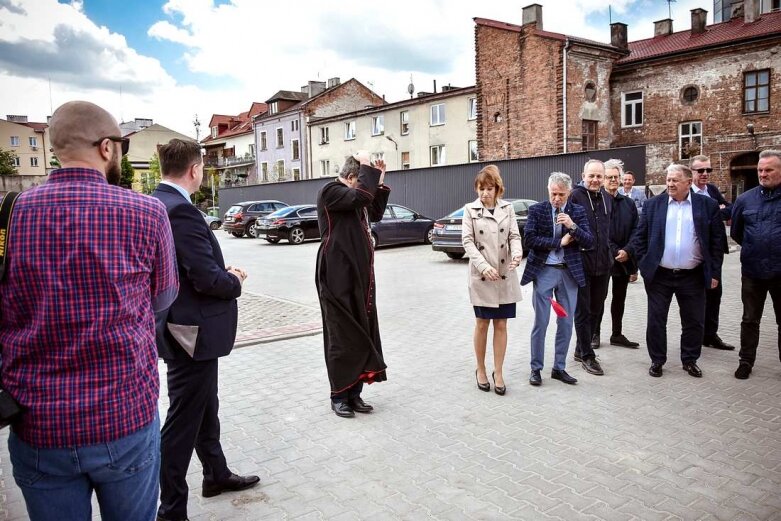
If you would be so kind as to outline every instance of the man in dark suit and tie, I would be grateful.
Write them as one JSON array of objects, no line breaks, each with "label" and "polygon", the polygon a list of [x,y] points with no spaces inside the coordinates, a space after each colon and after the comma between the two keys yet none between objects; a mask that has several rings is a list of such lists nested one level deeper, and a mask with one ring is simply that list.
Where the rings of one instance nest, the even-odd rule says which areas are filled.
[{"label": "man in dark suit and tie", "polygon": [[258,476],[238,476],[229,470],[220,442],[220,425],[218,417],[218,357],[229,355],[235,339],[238,312],[236,299],[240,296],[246,273],[240,268],[225,267],[219,244],[200,213],[190,202],[190,195],[199,189],[203,176],[203,163],[199,143],[174,139],[158,149],[163,180],[152,195],[162,201],[166,207],[174,238],[181,290],[177,299],[165,315],[157,317],[157,337],[158,349],[167,366],[167,380],[170,405],[161,436],[161,504],[158,510],[158,520],[175,521],[187,519],[188,489],[186,475],[194,449],[203,466],[202,496],[211,497],[226,491],[243,490],[259,483]]},{"label": "man in dark suit and tie", "polygon": [[691,192],[692,171],[684,165],[672,164],[667,169],[667,192],[648,200],[645,204],[638,229],[632,241],[632,252],[639,261],[639,267],[645,283],[648,304],[646,341],[652,364],[648,373],[654,377],[662,376],[662,368],[667,359],[667,319],[672,296],[676,296],[682,322],[681,355],[683,369],[696,378],[703,375],[696,363],[701,353],[705,310],[705,288],[715,288],[720,282],[726,236],[717,203],[709,198]]},{"label": "man in dark suit and tie", "polygon": [[[690,167],[692,171],[693,181],[692,192],[712,198],[718,204],[723,222],[731,218],[732,206],[723,196],[717,186],[708,182],[709,176],[713,170],[709,157],[702,155],[698,155],[690,158]],[[724,350],[735,350],[734,346],[723,341],[718,335],[719,317],[722,294],[722,283],[713,288],[706,290],[706,304],[703,346]],[[727,254],[729,250],[728,244],[725,240],[723,253]]]}]

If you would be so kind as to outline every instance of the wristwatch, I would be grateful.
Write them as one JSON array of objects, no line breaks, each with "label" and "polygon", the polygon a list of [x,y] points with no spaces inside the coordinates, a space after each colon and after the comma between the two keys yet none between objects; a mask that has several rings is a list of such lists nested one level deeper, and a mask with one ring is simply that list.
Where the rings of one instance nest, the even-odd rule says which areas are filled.
[{"label": "wristwatch", "polygon": [[568,231],[568,234],[573,235],[578,229],[579,228],[577,224],[573,222],[572,225]]}]

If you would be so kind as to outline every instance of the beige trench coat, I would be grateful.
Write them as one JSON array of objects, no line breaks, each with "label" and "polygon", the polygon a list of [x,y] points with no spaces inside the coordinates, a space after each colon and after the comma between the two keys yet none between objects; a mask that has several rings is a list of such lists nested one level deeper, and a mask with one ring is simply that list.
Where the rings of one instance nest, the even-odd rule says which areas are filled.
[{"label": "beige trench coat", "polygon": [[[462,242],[469,260],[469,291],[471,303],[475,306],[494,307],[520,301],[522,296],[517,270],[507,270],[512,258],[522,256],[522,244],[512,204],[498,198],[493,216],[478,199],[464,206],[462,226]],[[493,267],[499,272],[501,279],[497,281],[490,281],[481,274],[489,267]]]}]

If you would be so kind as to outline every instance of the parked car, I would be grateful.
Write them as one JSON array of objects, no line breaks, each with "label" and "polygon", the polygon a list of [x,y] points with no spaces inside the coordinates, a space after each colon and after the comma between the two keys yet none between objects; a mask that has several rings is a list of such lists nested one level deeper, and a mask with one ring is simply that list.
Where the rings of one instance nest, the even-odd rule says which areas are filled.
[{"label": "parked car", "polygon": [[225,214],[223,221],[223,226],[226,232],[238,238],[246,235],[250,237],[254,237],[254,224],[257,218],[265,216],[281,208],[289,206],[286,203],[275,200],[264,200],[262,201],[249,201],[237,203],[229,208]]},{"label": "parked car", "polygon": [[[461,259],[465,254],[461,237],[463,213],[463,206],[442,218],[437,220],[434,226],[432,245],[432,250],[444,252],[450,259]],[[538,201],[526,199],[504,199],[512,203],[523,245],[524,258],[527,254],[524,238],[524,230],[528,215],[528,208]]]},{"label": "parked car", "polygon": [[207,214],[200,210],[199,210],[207,223],[212,230],[216,230],[220,228],[223,222],[217,217],[212,216]]},{"label": "parked car", "polygon": [[255,236],[271,243],[277,243],[282,239],[286,239],[291,244],[300,244],[309,239],[320,239],[320,234],[318,226],[317,209],[316,205],[306,204],[285,207],[257,220],[254,227]]},{"label": "parked car", "polygon": [[426,244],[431,243],[434,220],[403,206],[395,204],[388,204],[381,221],[371,223],[372,240],[375,247],[395,244],[419,242]]}]

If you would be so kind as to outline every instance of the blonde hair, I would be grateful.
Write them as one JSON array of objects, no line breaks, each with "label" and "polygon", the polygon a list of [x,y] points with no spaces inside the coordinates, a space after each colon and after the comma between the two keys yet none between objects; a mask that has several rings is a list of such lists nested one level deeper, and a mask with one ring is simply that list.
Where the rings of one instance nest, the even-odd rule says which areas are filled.
[{"label": "blonde hair", "polygon": [[497,200],[504,194],[504,185],[500,173],[499,168],[494,165],[487,165],[486,167],[482,168],[476,176],[474,185],[476,191],[483,187],[488,187],[492,186],[495,187]]}]

